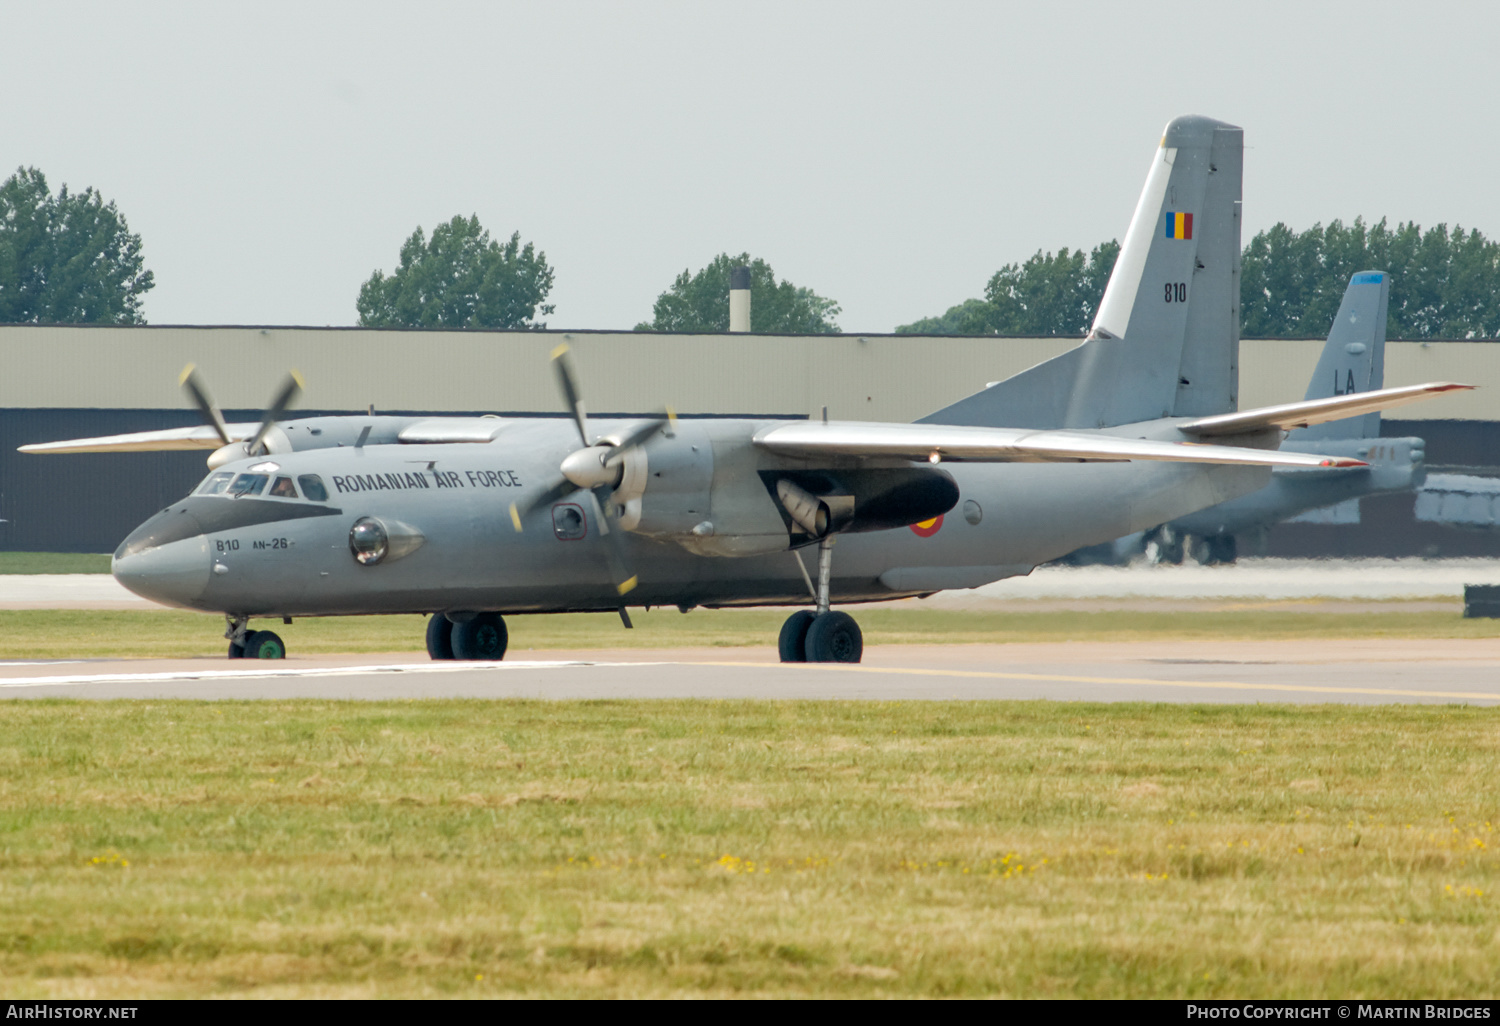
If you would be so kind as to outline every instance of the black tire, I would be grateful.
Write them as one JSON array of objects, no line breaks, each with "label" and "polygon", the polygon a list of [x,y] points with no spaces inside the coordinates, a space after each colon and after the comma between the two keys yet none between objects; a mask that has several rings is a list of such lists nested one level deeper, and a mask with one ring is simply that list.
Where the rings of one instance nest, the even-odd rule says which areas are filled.
[{"label": "black tire", "polygon": [[813,611],[804,609],[795,612],[786,620],[780,632],[778,644],[780,661],[784,663],[798,663],[807,661],[805,644],[808,630],[817,616]]},{"label": "black tire", "polygon": [[1233,564],[1237,559],[1237,544],[1235,535],[1224,534],[1202,537],[1195,553],[1201,565],[1210,566]]},{"label": "black tire", "polygon": [[503,659],[508,643],[508,632],[501,615],[494,613],[479,613],[471,620],[453,625],[451,636],[453,658],[460,660],[473,660],[496,661]]},{"label": "black tire", "polygon": [[863,644],[861,631],[857,623],[849,614],[838,611],[830,611],[817,617],[809,627],[805,642],[806,657],[808,662],[832,662],[857,663],[861,661]]},{"label": "black tire", "polygon": [[426,630],[426,646],[430,657],[434,660],[451,660],[455,658],[452,641],[453,625],[443,613],[433,613],[429,619]]},{"label": "black tire", "polygon": [[[245,657],[245,647],[232,641],[228,645],[228,659],[240,659]],[[246,632],[246,639],[247,643],[254,632]]]},{"label": "black tire", "polygon": [[270,631],[255,631],[247,633],[244,658],[259,659],[285,659],[286,651],[285,644],[278,635]]}]

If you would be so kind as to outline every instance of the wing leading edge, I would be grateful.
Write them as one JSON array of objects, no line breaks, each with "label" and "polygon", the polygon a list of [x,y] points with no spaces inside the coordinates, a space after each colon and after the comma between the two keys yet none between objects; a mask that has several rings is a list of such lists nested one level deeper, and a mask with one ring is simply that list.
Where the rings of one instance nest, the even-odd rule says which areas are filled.
[{"label": "wing leading edge", "polygon": [[970,427],[932,424],[809,422],[785,424],[763,429],[754,436],[754,445],[783,455],[817,457],[893,458],[934,462],[1075,462],[1144,460],[1242,465],[1300,467],[1361,467],[1369,464],[1357,459],[1188,442],[1161,441],[1082,432]]},{"label": "wing leading edge", "polygon": [[[204,424],[194,427],[169,429],[23,445],[18,451],[26,453],[92,453],[214,450],[225,444],[213,426]],[[259,424],[226,424],[226,429],[231,441],[244,441],[253,437],[259,428]]]}]

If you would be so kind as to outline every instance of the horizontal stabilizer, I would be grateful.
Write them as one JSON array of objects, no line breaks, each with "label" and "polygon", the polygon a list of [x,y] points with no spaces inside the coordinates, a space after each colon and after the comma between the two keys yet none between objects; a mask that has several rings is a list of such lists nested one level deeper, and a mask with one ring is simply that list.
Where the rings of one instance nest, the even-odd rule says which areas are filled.
[{"label": "horizontal stabilizer", "polygon": [[[18,451],[26,453],[93,453],[215,450],[225,444],[213,426],[207,424],[198,426],[24,445]],[[253,437],[259,428],[258,424],[227,424],[226,428],[231,441],[244,441]]]},{"label": "horizontal stabilizer", "polygon": [[1070,462],[1150,460],[1159,461],[1291,467],[1359,467],[1369,465],[1359,459],[1195,443],[1139,439],[1089,432],[1055,431],[920,424],[794,422],[764,429],[753,438],[757,446],[789,456],[889,458],[936,462]]},{"label": "horizontal stabilizer", "polygon": [[1436,382],[1342,395],[1207,417],[1177,425],[1183,432],[1203,437],[1238,435],[1273,429],[1290,430],[1375,412],[1431,398],[1446,392],[1471,389],[1476,386],[1447,382]]}]

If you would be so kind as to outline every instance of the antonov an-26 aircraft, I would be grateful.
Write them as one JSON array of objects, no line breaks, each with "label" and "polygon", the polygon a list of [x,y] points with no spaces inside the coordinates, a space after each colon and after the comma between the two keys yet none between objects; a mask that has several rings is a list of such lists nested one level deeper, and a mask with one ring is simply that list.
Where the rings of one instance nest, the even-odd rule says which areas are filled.
[{"label": "antonov an-26 aircraft", "polygon": [[1367,413],[1465,386],[1441,383],[1384,389],[1243,412],[1236,410],[1242,131],[1228,124],[1190,115],[1167,125],[1091,332],[1079,347],[913,423],[641,418],[589,420],[564,346],[553,354],[570,419],[344,416],[281,420],[298,386],[294,376],[258,425],[227,425],[190,371],[184,382],[208,421],[203,427],[25,446],[30,453],[212,448],[209,475],[193,493],[140,525],[114,553],[113,573],[129,590],[160,603],[225,614],[230,657],[283,657],[283,641],[271,631],[247,629],[252,618],[429,612],[427,647],[434,659],[500,659],[507,643],[503,614],[618,610],[628,627],[627,606],[811,605],[790,615],[778,639],[783,661],[859,661],[863,642],[854,618],[829,606],[966,588],[1022,573],[1074,549],[1139,531],[1264,487],[1273,467],[1364,466],[1356,458],[1276,451],[1290,429]]}]

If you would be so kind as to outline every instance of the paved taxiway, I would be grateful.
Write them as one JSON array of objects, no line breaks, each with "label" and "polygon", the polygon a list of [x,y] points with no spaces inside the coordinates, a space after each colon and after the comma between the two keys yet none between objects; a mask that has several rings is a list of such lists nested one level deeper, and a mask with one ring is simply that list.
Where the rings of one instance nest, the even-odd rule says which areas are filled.
[{"label": "paved taxiway", "polygon": [[411,655],[314,657],[259,664],[231,664],[223,659],[0,663],[0,698],[395,699],[454,698],[622,699],[627,698],[723,698],[892,700],[1029,699],[1235,703],[1457,703],[1500,706],[1500,639],[1289,642],[1088,643],[871,647],[861,665],[780,665],[759,649],[698,649],[523,653],[501,663],[435,663]]}]

